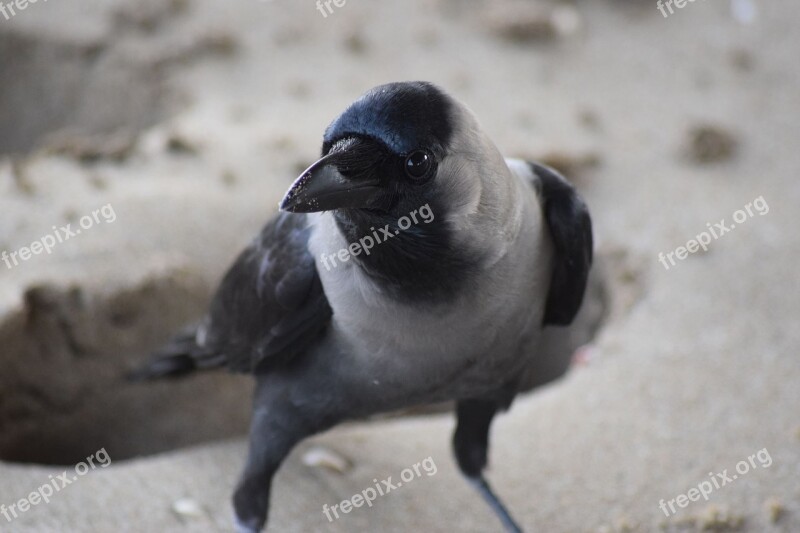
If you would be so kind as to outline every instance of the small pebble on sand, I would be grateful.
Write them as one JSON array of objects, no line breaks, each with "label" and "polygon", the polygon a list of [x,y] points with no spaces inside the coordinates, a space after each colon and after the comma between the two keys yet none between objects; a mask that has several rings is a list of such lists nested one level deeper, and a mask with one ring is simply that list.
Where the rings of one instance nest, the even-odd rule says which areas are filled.
[{"label": "small pebble on sand", "polygon": [[185,518],[198,518],[204,516],[205,513],[201,505],[195,500],[191,498],[185,497],[177,500],[173,503],[172,508],[173,512],[179,516]]},{"label": "small pebble on sand", "polygon": [[302,457],[303,464],[310,467],[322,467],[328,470],[342,475],[352,469],[352,462],[342,455],[328,448],[320,446],[316,446],[307,450]]},{"label": "small pebble on sand", "polygon": [[720,162],[730,160],[737,152],[739,143],[733,133],[719,126],[707,124],[702,124],[692,127],[689,133],[689,156],[691,160],[697,163],[704,164]]}]

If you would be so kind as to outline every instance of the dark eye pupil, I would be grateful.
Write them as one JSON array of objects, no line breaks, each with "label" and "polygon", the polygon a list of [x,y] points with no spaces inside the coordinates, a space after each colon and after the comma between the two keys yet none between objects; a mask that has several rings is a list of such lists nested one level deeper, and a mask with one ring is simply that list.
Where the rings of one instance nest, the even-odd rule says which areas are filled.
[{"label": "dark eye pupil", "polygon": [[409,155],[406,161],[406,171],[411,177],[418,178],[424,177],[427,173],[430,167],[430,157],[425,151],[416,151]]}]

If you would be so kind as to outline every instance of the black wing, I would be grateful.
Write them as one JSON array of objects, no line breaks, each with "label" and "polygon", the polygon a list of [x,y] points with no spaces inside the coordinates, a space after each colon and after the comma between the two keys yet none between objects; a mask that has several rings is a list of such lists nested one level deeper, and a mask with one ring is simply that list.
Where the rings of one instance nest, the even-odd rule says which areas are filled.
[{"label": "black wing", "polygon": [[199,325],[189,327],[156,353],[150,363],[130,376],[133,380],[180,376],[194,370],[227,366],[231,371],[253,373],[266,371],[291,359],[307,350],[319,337],[330,322],[332,311],[323,290],[313,257],[307,248],[310,231],[305,214],[281,213],[265,226],[256,240],[242,252],[223,279],[212,302],[209,314]]},{"label": "black wing", "polygon": [[554,248],[554,265],[542,325],[569,325],[579,311],[585,291],[593,254],[593,243],[591,219],[586,205],[573,187],[561,176],[551,168],[536,163],[528,162],[538,180],[536,187],[542,204],[544,217],[549,229]]}]

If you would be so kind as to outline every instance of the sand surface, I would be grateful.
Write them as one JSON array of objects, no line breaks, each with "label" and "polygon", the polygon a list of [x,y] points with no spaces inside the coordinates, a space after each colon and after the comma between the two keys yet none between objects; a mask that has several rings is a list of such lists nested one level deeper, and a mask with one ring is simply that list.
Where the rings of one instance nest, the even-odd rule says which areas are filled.
[{"label": "sand surface", "polygon": [[[547,160],[569,173],[584,194],[593,214],[601,266],[578,339],[583,340],[604,313],[601,326],[579,365],[563,380],[520,400],[494,426],[489,477],[528,532],[800,532],[800,383],[798,304],[800,125],[800,14],[790,2],[758,2],[692,2],[665,19],[652,1],[607,1],[570,3],[432,0],[348,1],[324,18],[311,1],[86,1],[32,3],[7,21],[0,14],[0,251],[16,251],[98,212],[89,229],[12,268],[0,264],[0,504],[12,505],[75,463],[103,448],[112,466],[95,469],[9,523],[0,515],[2,532],[197,532],[230,530],[230,495],[244,457],[251,384],[247,378],[212,374],[176,384],[126,385],[119,377],[180,326],[199,317],[224,268],[271,214],[289,183],[318,153],[323,128],[356,96],[378,83],[424,78],[442,85],[471,107],[504,154]],[[460,477],[450,454],[451,414],[437,414],[350,424],[306,442],[291,455],[275,479],[270,532],[363,531],[498,532],[496,519]],[[329,524],[322,510],[428,458],[437,469]],[[749,204],[753,214],[701,251],[665,269],[658,256],[672,251]],[[724,471],[738,477],[668,517],[658,507]],[[343,472],[306,464],[309,451],[319,447],[351,463]]]}]

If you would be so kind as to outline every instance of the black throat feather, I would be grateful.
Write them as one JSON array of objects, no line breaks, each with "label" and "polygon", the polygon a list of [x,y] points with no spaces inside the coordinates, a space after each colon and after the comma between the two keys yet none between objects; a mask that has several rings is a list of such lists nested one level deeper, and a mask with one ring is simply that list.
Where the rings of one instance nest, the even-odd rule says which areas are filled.
[{"label": "black throat feather", "polygon": [[[366,243],[365,238],[370,237],[374,242],[373,247],[350,258],[389,295],[401,301],[414,302],[439,303],[453,299],[474,272],[473,263],[463,249],[456,246],[442,210],[437,210],[438,206],[428,203],[432,216],[425,219],[418,213],[414,223],[410,212],[423,206],[412,207],[404,214],[401,209],[395,213],[364,210],[336,211],[334,215],[338,227],[349,243]],[[407,229],[400,228],[400,220],[406,217],[403,226]]]}]

